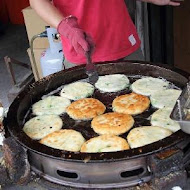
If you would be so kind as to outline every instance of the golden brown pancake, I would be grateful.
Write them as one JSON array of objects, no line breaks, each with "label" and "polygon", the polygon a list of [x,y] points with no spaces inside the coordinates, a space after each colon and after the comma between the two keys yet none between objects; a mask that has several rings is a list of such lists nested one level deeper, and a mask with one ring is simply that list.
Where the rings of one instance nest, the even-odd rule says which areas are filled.
[{"label": "golden brown pancake", "polygon": [[130,94],[121,95],[114,99],[113,104],[112,102],[113,111],[120,113],[128,114],[133,115],[139,114],[143,112],[147,109],[149,108],[150,102],[149,98],[143,95],[138,94],[134,93],[130,93]]},{"label": "golden brown pancake", "polygon": [[105,105],[98,100],[93,98],[83,98],[85,99],[81,99],[74,102],[69,106],[67,107],[66,111],[69,116],[75,120],[88,120],[93,118],[104,113],[106,109]]},{"label": "golden brown pancake", "polygon": [[114,135],[119,135],[124,133],[131,129],[134,123],[134,120],[132,116],[127,114],[118,113],[114,112],[110,112],[112,113],[107,113],[96,117],[92,120],[91,125],[94,131],[99,134],[101,135],[105,134]]}]

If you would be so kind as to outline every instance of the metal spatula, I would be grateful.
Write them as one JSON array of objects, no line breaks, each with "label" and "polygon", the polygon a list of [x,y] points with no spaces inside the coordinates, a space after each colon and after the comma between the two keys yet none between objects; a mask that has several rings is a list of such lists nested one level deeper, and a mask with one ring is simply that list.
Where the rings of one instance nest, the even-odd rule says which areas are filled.
[{"label": "metal spatula", "polygon": [[87,63],[86,61],[86,74],[88,75],[89,81],[90,83],[94,85],[97,81],[98,79],[98,73],[96,69],[96,67],[93,63],[91,57],[91,51],[89,51],[85,53]]}]

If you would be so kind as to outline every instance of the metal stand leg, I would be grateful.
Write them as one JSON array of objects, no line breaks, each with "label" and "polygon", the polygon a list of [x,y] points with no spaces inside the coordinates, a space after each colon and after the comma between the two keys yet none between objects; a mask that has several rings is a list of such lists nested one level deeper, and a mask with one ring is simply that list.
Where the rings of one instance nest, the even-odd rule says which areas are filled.
[{"label": "metal stand leg", "polygon": [[[11,88],[8,94],[9,103],[10,101],[11,103],[18,94],[27,84],[31,83],[34,79],[34,78],[30,65],[27,64],[14,59],[7,56],[5,56],[4,59],[7,69],[8,73],[9,72],[11,79],[11,81],[13,85],[12,90]],[[31,71],[26,77],[25,76],[21,82],[17,82],[16,80],[15,73],[13,68],[13,64],[15,64],[26,68],[30,70]]]}]

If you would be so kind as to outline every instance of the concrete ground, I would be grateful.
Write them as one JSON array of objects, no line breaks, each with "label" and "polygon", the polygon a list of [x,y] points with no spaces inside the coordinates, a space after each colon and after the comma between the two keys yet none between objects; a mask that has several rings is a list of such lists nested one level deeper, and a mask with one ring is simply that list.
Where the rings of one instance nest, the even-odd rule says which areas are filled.
[{"label": "concrete ground", "polygon": [[[29,45],[26,32],[25,27],[24,25],[8,25],[5,29],[3,35],[1,32],[0,35],[0,103],[1,101],[4,107],[9,107],[10,103],[7,96],[9,92],[12,88],[13,86],[10,75],[7,70],[5,65],[4,58],[6,56],[8,56],[21,62],[24,62],[30,64],[29,58],[26,50],[29,46]],[[22,81],[23,77],[28,73],[29,73],[29,70],[23,67],[17,65],[13,65],[13,68],[15,72],[16,77],[16,81],[18,82]]]}]

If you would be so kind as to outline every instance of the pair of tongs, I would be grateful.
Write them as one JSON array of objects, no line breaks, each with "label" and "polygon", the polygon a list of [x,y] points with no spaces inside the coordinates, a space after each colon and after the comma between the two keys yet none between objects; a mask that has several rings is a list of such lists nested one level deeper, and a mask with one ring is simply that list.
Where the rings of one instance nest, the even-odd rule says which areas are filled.
[{"label": "pair of tongs", "polygon": [[89,82],[94,85],[97,81],[98,79],[98,72],[97,72],[95,64],[93,63],[91,57],[93,49],[93,47],[90,47],[90,50],[86,52],[85,51],[86,63],[86,73],[88,76]]}]

